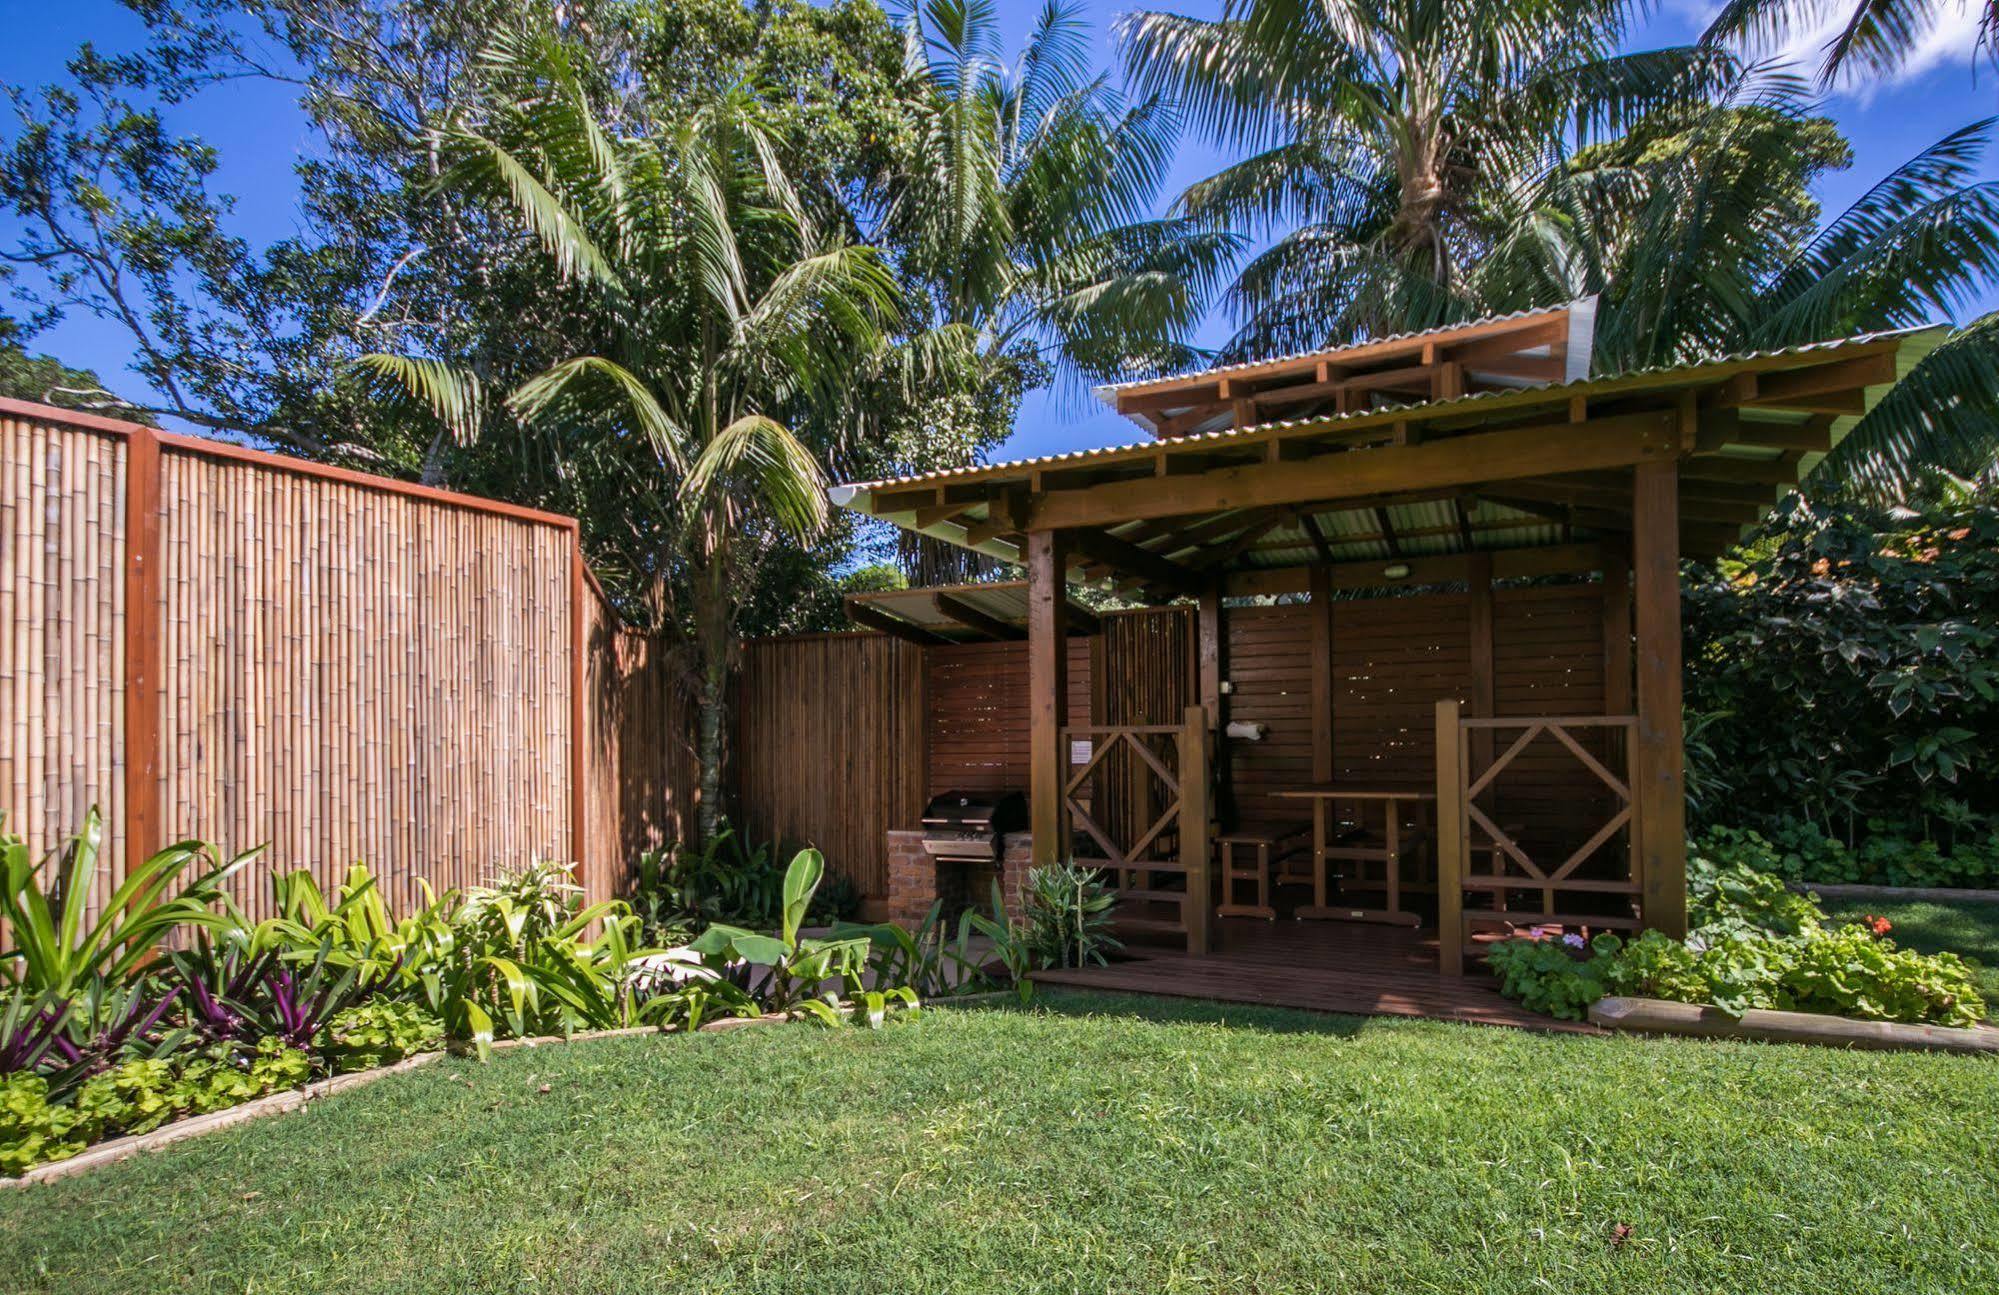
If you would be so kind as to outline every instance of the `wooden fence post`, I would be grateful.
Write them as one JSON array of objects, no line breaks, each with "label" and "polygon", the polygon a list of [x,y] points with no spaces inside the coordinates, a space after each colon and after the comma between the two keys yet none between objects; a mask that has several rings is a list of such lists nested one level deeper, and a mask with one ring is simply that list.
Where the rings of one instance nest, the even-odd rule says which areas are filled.
[{"label": "wooden fence post", "polygon": [[1180,803],[1179,828],[1181,858],[1186,884],[1182,921],[1190,954],[1206,954],[1210,949],[1211,886],[1209,864],[1209,746],[1211,739],[1206,708],[1195,704],[1184,711],[1181,731],[1178,736],[1178,766]]},{"label": "wooden fence post", "polygon": [[152,429],[134,426],[127,438],[124,583],[123,776],[125,875],[130,875],[165,842],[161,820],[159,699],[163,651],[161,620],[162,471],[160,439]]},{"label": "wooden fence post", "polygon": [[580,524],[573,522],[569,526],[570,572],[571,689],[569,763],[571,786],[571,846],[575,881],[585,888],[585,902],[604,897],[590,895],[591,876],[587,857],[588,769],[586,734],[586,693],[589,674],[586,655],[590,647],[587,634],[589,590],[580,540]]},{"label": "wooden fence post", "polygon": [[1435,707],[1437,802],[1436,814],[1437,854],[1438,931],[1440,971],[1446,978],[1463,976],[1463,881],[1466,870],[1465,794],[1467,765],[1465,745],[1459,719],[1459,701],[1439,700]]}]

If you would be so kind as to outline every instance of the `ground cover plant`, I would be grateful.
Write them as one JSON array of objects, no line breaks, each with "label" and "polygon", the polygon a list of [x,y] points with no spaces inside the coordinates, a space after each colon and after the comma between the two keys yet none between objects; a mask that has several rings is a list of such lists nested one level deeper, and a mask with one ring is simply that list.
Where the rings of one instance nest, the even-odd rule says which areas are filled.
[{"label": "ground cover plant", "polygon": [[1989,1006],[1999,1002],[1999,902],[1828,899],[1823,901],[1827,922],[1836,924],[1885,922],[1898,946],[1921,953],[1952,952],[1965,960]]},{"label": "ground cover plant", "polygon": [[1892,922],[1875,914],[1847,924],[1828,921],[1815,896],[1793,892],[1779,877],[1738,862],[1722,864],[1696,850],[1688,860],[1690,933],[1683,941],[1649,930],[1629,940],[1606,932],[1586,942],[1580,934],[1533,930],[1493,946],[1486,957],[1505,994],[1533,1010],[1564,1019],[1582,1019],[1593,1002],[1607,995],[1631,995],[1715,1006],[1736,1016],[1752,1008],[1824,1013],[1862,1019],[1968,1027],[1983,1021],[1987,1008],[1975,967],[1948,950],[1901,950],[1891,938]]},{"label": "ground cover plant", "polygon": [[881,1032],[773,1029],[676,1038],[633,1037],[500,1055],[487,1067],[448,1062],[332,1098],[287,1119],[221,1134],[33,1191],[0,1194],[0,1269],[22,1295],[312,1289],[331,1295],[429,1291],[732,1292],[1416,1291],[1802,1293],[1975,1291],[1999,1268],[1999,1166],[1975,1131],[1999,1123],[1999,1070],[1983,1059],[1570,1035],[1047,992],[1032,1005],[939,1009]]}]

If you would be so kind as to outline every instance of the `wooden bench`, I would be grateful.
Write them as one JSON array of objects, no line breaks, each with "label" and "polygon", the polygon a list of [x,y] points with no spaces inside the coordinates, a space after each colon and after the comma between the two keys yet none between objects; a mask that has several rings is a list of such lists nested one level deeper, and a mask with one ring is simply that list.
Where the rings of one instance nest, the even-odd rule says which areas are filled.
[{"label": "wooden bench", "polygon": [[[1216,909],[1217,916],[1244,916],[1275,920],[1276,913],[1270,901],[1273,864],[1280,864],[1309,848],[1311,827],[1306,821],[1242,826],[1214,837],[1220,865],[1221,902]],[[1254,886],[1254,903],[1237,903],[1237,883],[1248,882]],[[1247,851],[1247,862],[1243,861],[1238,851]]]}]

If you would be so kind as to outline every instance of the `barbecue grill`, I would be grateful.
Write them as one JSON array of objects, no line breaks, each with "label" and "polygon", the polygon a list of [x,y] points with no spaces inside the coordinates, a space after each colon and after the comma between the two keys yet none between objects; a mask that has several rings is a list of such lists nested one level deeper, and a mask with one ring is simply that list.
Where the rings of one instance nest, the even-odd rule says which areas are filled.
[{"label": "barbecue grill", "polygon": [[1027,828],[1027,803],[1021,792],[949,791],[928,801],[921,819],[924,849],[932,858],[989,861],[1000,858],[1004,835]]}]

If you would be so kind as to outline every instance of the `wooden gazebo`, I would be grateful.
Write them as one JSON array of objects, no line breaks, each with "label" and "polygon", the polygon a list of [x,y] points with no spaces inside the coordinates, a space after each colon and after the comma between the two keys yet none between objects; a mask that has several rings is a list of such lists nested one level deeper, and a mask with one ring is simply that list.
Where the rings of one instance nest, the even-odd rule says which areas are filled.
[{"label": "wooden gazebo", "polygon": [[[1683,929],[1686,897],[1678,563],[1724,552],[1941,338],[1941,330],[1912,330],[1609,376],[1589,377],[1590,303],[1104,389],[1099,395],[1149,434],[1132,445],[837,487],[835,503],[1024,566],[1026,582],[994,595],[934,590],[921,616],[899,615],[892,598],[859,613],[875,629],[939,638],[1026,636],[1034,859],[1096,858],[1127,888],[1132,917],[1184,933],[1191,956],[1215,947],[1218,912],[1266,912],[1269,885],[1299,883],[1293,915],[1434,928],[1444,972],[1458,974],[1466,939],[1514,925]],[[1117,712],[1080,724],[1065,706],[1073,584],[1147,603],[1192,605],[1194,678],[1180,714]],[[1315,827],[1287,861],[1286,808]],[[1229,845],[1227,893],[1219,886],[1217,838]],[[1526,774],[1534,787],[1509,795],[1505,782]],[[1131,798],[1135,774],[1157,785]]]}]

